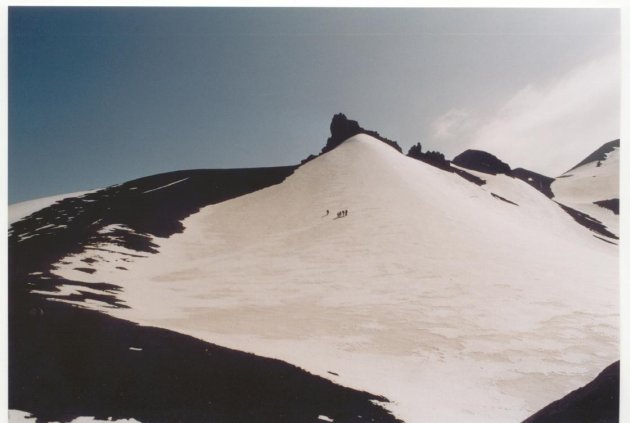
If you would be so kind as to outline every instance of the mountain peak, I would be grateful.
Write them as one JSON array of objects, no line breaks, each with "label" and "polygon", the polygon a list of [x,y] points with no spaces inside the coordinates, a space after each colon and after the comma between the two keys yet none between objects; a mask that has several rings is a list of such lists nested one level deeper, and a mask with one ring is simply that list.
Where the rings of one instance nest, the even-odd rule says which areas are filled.
[{"label": "mountain peak", "polygon": [[386,138],[382,136],[376,131],[364,129],[357,121],[348,119],[344,113],[338,113],[333,116],[330,126],[331,135],[328,139],[320,154],[323,154],[334,149],[350,137],[361,133],[369,135],[381,141],[402,153],[402,149],[397,142]]},{"label": "mountain peak", "polygon": [[579,167],[592,162],[604,160],[606,159],[608,153],[611,153],[616,148],[620,148],[620,138],[606,143],[592,153],[579,163],[570,169],[565,173],[572,171]]}]

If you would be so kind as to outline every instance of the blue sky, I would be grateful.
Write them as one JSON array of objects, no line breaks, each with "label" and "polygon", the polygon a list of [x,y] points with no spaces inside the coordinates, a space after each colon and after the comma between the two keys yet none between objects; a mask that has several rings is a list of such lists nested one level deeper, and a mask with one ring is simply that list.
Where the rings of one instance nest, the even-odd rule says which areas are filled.
[{"label": "blue sky", "polygon": [[450,157],[468,148],[483,148],[511,163],[556,177],[603,143],[619,137],[620,45],[619,11],[612,9],[493,9],[133,8],[37,8],[9,8],[9,202],[101,187],[152,174],[179,169],[252,167],[294,164],[321,149],[329,133],[329,123],[333,113],[342,112],[369,128],[398,141],[405,151],[417,141]]}]

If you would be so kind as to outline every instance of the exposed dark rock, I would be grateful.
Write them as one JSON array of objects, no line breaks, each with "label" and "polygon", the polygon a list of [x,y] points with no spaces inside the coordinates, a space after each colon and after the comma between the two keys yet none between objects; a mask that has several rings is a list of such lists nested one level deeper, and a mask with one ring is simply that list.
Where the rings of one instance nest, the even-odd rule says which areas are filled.
[{"label": "exposed dark rock", "polygon": [[450,163],[445,157],[442,153],[435,151],[427,151],[427,152],[419,155],[419,157],[416,157],[417,159],[433,166],[444,170],[448,170],[451,168]]},{"label": "exposed dark rock", "polygon": [[608,240],[599,236],[595,235],[592,235],[596,238],[601,240],[605,242],[613,245],[617,245],[616,243]]},{"label": "exposed dark rock", "polygon": [[565,173],[569,172],[579,167],[589,163],[605,160],[608,153],[610,153],[616,148],[620,148],[620,140],[618,139],[613,141],[606,143],[592,153],[579,163],[570,169]]},{"label": "exposed dark rock", "polygon": [[424,153],[422,152],[422,148],[420,143],[418,143],[409,149],[407,156],[424,162],[433,166],[446,170],[450,168],[450,163],[445,157],[442,153],[435,151],[428,151]]},{"label": "exposed dark rock", "polygon": [[555,202],[566,212],[578,223],[594,232],[612,239],[619,239],[616,235],[607,230],[606,226],[604,225],[598,220],[586,214],[562,204]]},{"label": "exposed dark rock", "polygon": [[611,210],[614,214],[619,215],[619,199],[617,198],[607,200],[595,201],[594,204],[607,209]]},{"label": "exposed dark rock", "polygon": [[344,113],[338,113],[333,116],[330,126],[331,135],[328,139],[326,144],[322,150],[322,154],[333,149],[349,138],[362,132],[362,130],[357,121],[347,119]]},{"label": "exposed dark rock", "polygon": [[428,151],[425,153],[422,152],[422,148],[420,143],[418,143],[409,149],[407,156],[418,160],[438,168],[458,175],[469,181],[474,183],[479,186],[484,185],[486,181],[461,169],[456,168],[451,166],[451,162],[445,158],[445,157],[442,153],[435,151]]},{"label": "exposed dark rock", "polygon": [[417,143],[416,145],[411,146],[409,150],[408,151],[407,156],[413,158],[420,160],[423,156],[421,143]]},{"label": "exposed dark rock", "polygon": [[77,268],[79,267],[73,269],[79,271],[86,273],[92,274],[95,273],[96,270],[93,268]]},{"label": "exposed dark rock", "polygon": [[512,176],[522,180],[530,185],[542,193],[549,198],[553,198],[554,195],[551,189],[551,185],[555,179],[523,168],[517,168],[512,170]]},{"label": "exposed dark rock", "polygon": [[458,166],[477,171],[494,175],[501,174],[511,175],[511,169],[509,165],[503,162],[495,156],[489,153],[482,151],[469,149],[460,154],[453,159],[452,163]]},{"label": "exposed dark rock", "polygon": [[[16,310],[20,310],[20,304],[26,301],[22,299],[26,297],[41,298],[47,298],[46,292],[53,293],[56,300],[71,301],[75,303],[85,302],[89,300],[98,301],[102,303],[109,308],[128,308],[118,297],[121,287],[110,283],[98,282],[89,283],[78,281],[73,281],[58,277],[50,273],[47,273],[43,276],[37,276],[29,275],[22,278],[19,284],[15,282],[14,276],[10,274],[9,283],[10,310],[14,306]],[[61,285],[88,288],[90,290],[81,290],[77,288],[76,293],[65,295],[59,295]],[[31,289],[35,289],[40,292],[37,294],[30,294]],[[14,298],[19,300],[13,301]]]},{"label": "exposed dark rock", "polygon": [[561,399],[550,404],[527,419],[522,423],[619,423],[619,404],[620,362],[618,361],[605,368],[592,382],[570,393]]},{"label": "exposed dark rock", "polygon": [[456,174],[465,179],[479,186],[482,186],[486,184],[485,180],[469,173],[461,169],[453,168],[455,167],[450,167],[451,171]]},{"label": "exposed dark rock", "polygon": [[513,205],[518,206],[518,204],[506,199],[507,198],[505,198],[494,193],[491,193],[491,195],[495,198],[505,202]]},{"label": "exposed dark rock", "polygon": [[308,158],[303,159],[300,163],[300,165],[302,165],[313,160],[314,159],[318,157],[312,154],[307,157]]},{"label": "exposed dark rock", "polygon": [[349,120],[342,112],[334,115],[330,125],[331,135],[328,139],[320,154],[323,154],[335,148],[349,138],[353,136],[361,133],[369,135],[383,142],[402,153],[401,147],[394,141],[381,136],[378,132],[371,130],[367,130],[363,128],[354,120]]}]

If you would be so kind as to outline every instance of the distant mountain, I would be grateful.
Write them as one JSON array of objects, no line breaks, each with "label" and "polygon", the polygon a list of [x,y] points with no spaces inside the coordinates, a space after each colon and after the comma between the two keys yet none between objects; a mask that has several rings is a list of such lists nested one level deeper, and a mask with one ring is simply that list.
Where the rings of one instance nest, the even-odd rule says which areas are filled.
[{"label": "distant mountain", "polygon": [[482,178],[484,174],[496,175],[502,174],[522,180],[555,202],[578,223],[592,231],[601,239],[607,242],[617,243],[619,235],[619,225],[618,221],[619,207],[619,139],[605,144],[587,157],[575,167],[557,178],[548,177],[523,168],[511,169],[509,165],[493,155],[480,150],[468,150],[455,157],[450,164],[462,169],[477,171]]},{"label": "distant mountain", "polygon": [[565,174],[570,172],[575,169],[586,165],[595,162],[606,160],[608,157],[609,153],[612,153],[620,148],[620,139],[617,139],[604,144],[599,148],[592,153],[583,160],[568,171]]},{"label": "distant mountain", "polygon": [[617,239],[619,235],[619,177],[620,144],[618,140],[604,144],[573,168],[556,178],[551,186],[556,201],[564,206],[572,209],[588,217],[602,226],[610,233],[609,238]]},{"label": "distant mountain", "polygon": [[520,421],[593,379],[601,369],[618,360],[618,247],[577,223],[560,205],[538,191],[532,173],[512,171],[507,164],[482,152],[467,155],[484,163],[480,172],[470,160],[450,162],[416,148],[410,158],[345,117],[336,115],[325,151],[298,166],[260,169],[181,171],[147,177],[55,203],[12,224],[9,237],[9,406],[48,421],[68,421],[79,416],[134,418],[141,421],[302,422],[417,421]]}]

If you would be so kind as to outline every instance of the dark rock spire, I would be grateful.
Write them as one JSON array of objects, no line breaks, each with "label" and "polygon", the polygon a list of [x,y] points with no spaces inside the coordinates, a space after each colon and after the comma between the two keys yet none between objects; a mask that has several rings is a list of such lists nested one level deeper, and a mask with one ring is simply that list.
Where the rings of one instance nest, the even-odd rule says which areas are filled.
[{"label": "dark rock spire", "polygon": [[342,112],[334,115],[330,126],[331,134],[321,152],[323,154],[335,148],[349,138],[353,136],[361,133],[369,135],[381,141],[394,148],[398,151],[402,153],[402,149],[396,142],[381,136],[378,132],[362,128],[357,121],[348,119]]}]

